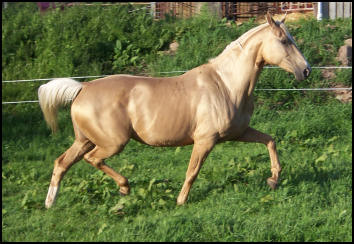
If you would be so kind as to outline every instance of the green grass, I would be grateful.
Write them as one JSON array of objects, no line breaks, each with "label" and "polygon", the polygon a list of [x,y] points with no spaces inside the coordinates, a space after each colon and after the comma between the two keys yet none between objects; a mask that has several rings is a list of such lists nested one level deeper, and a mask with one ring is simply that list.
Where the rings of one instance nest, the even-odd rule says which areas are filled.
[{"label": "green grass", "polygon": [[67,149],[74,140],[68,110],[60,112],[61,133],[50,135],[37,105],[26,105],[27,111],[19,113],[3,113],[2,126],[3,131],[2,200],[2,241],[352,241],[352,121],[351,104],[344,104],[334,101],[325,105],[319,106],[304,102],[298,109],[281,111],[258,107],[252,120],[252,126],[275,137],[283,171],[280,187],[275,191],[268,189],[265,180],[271,175],[269,156],[265,145],[228,142],[217,145],[207,159],[191,191],[189,199],[185,206],[176,206],[176,199],[183,183],[192,146],[165,148],[155,148],[131,141],[122,153],[107,160],[110,165],[129,179],[132,188],[130,196],[120,197],[114,181],[82,160],[73,166],[64,177],[56,203],[49,211],[43,207],[50,180],[54,159]]}]

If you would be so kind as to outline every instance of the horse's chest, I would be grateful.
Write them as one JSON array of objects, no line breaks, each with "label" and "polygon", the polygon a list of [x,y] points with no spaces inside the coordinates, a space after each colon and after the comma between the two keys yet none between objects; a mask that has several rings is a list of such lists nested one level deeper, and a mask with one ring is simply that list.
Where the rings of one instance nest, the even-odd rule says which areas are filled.
[{"label": "horse's chest", "polygon": [[231,111],[230,111],[223,116],[224,122],[220,124],[219,131],[219,137],[229,139],[234,138],[242,134],[249,125],[250,121],[253,111],[254,108],[253,103],[253,99],[248,99],[250,100],[246,100],[239,106],[232,106],[232,107]]},{"label": "horse's chest", "polygon": [[214,98],[215,99],[201,100],[196,117],[198,122],[196,129],[196,134],[200,136],[208,136],[215,135],[222,140],[224,139],[228,140],[229,139],[234,138],[242,134],[249,124],[251,116],[253,112],[253,101],[252,96],[235,103],[229,99],[220,99],[220,97]]}]

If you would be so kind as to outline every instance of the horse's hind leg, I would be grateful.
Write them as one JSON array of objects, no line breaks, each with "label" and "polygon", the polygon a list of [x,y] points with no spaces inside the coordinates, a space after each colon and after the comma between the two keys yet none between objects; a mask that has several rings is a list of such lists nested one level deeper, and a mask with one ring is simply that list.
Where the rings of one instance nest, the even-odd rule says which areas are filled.
[{"label": "horse's hind leg", "polygon": [[69,168],[75,163],[82,159],[83,155],[93,148],[94,145],[88,140],[82,141],[75,140],[75,141],[71,147],[59,157],[55,161],[51,181],[45,203],[46,208],[50,208],[53,204],[57,195],[59,188],[61,180]]},{"label": "horse's hind leg", "polygon": [[278,180],[280,176],[281,168],[280,164],[279,163],[278,155],[276,149],[276,145],[274,139],[269,135],[258,131],[252,128],[248,127],[243,135],[236,139],[237,141],[248,142],[253,142],[262,143],[266,145],[268,149],[271,161],[271,167],[272,177],[268,178],[267,180],[267,184],[273,189],[275,189],[278,183]]},{"label": "horse's hind leg", "polygon": [[125,195],[129,194],[130,190],[129,184],[127,178],[121,175],[105,164],[104,159],[105,159],[123,150],[125,144],[120,145],[112,147],[103,147],[97,146],[91,151],[84,155],[84,159],[93,166],[100,170],[101,170],[115,180],[115,181],[120,188],[120,194]]}]

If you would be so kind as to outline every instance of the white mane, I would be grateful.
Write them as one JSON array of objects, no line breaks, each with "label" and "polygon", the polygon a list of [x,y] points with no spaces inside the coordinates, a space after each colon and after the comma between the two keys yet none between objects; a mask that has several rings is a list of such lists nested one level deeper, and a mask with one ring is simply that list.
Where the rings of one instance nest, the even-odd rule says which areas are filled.
[{"label": "white mane", "polygon": [[226,47],[222,53],[221,54],[221,55],[228,51],[236,46],[240,46],[242,49],[242,44],[251,36],[255,33],[259,31],[269,25],[270,24],[267,23],[260,25],[254,28],[253,28],[242,35],[239,38],[232,42],[228,45]]}]

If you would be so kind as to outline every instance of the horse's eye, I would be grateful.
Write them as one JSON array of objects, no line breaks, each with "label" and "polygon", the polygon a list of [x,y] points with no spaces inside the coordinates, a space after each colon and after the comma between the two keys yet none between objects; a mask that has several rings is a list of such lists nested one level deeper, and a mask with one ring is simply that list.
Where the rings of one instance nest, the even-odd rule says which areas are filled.
[{"label": "horse's eye", "polygon": [[281,42],[284,46],[285,45],[287,44],[287,39],[282,39]]}]

